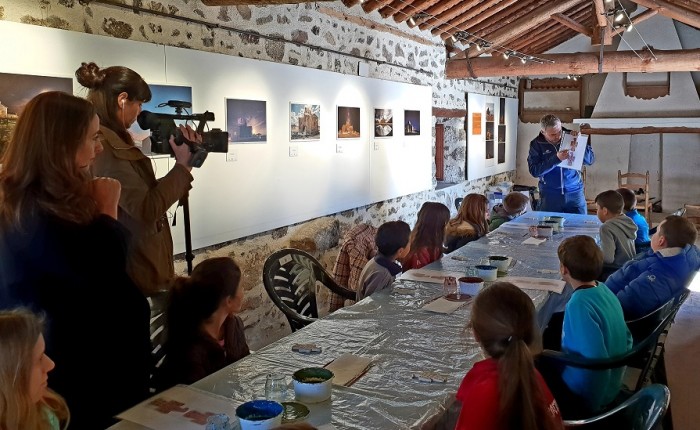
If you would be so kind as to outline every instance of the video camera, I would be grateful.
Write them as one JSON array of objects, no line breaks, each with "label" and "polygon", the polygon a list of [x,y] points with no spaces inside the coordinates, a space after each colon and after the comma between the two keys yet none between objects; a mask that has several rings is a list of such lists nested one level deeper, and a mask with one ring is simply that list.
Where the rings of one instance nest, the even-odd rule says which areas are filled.
[{"label": "video camera", "polygon": [[[174,140],[177,145],[187,144],[192,154],[191,166],[199,168],[204,162],[209,152],[215,152],[224,153],[228,152],[228,133],[216,128],[204,133],[204,128],[207,121],[213,121],[215,118],[213,113],[208,111],[202,114],[182,115],[183,109],[191,108],[191,103],[184,101],[170,100],[166,103],[162,103],[159,107],[168,106],[175,108],[175,114],[166,114],[143,111],[138,115],[137,121],[142,130],[151,130],[151,149],[152,153],[175,155],[169,143],[170,136],[174,136]],[[202,136],[203,140],[201,144],[189,141],[184,137],[176,124],[174,120],[199,121],[196,130]]]}]

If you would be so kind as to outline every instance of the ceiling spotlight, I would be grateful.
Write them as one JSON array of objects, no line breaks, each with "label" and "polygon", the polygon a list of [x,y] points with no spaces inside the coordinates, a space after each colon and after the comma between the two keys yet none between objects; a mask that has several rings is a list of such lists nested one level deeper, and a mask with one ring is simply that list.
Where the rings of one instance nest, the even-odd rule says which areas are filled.
[{"label": "ceiling spotlight", "polygon": [[572,78],[574,81],[577,81],[578,77],[577,75],[573,75]]},{"label": "ceiling spotlight", "polygon": [[476,42],[476,47],[478,51],[482,51],[483,47],[481,42],[477,43]]},{"label": "ceiling spotlight", "polygon": [[456,35],[452,35],[450,38],[453,43],[455,43],[459,40],[454,36]]},{"label": "ceiling spotlight", "polygon": [[508,59],[510,55],[510,51],[506,51],[503,53],[503,57],[506,59]]},{"label": "ceiling spotlight", "polygon": [[408,21],[409,25],[411,26],[415,26],[416,24],[416,22],[414,18],[412,17],[410,17]]},{"label": "ceiling spotlight", "polygon": [[567,79],[571,79],[573,77],[570,75],[571,74],[567,75]]},{"label": "ceiling spotlight", "polygon": [[521,62],[524,64],[525,64],[527,60],[526,59],[524,56],[520,58]]},{"label": "ceiling spotlight", "polygon": [[625,16],[624,11],[620,10],[622,11],[618,11],[614,18],[615,22],[620,22]]},{"label": "ceiling spotlight", "polygon": [[633,24],[631,23],[627,26],[627,30],[626,31],[630,32],[633,28]]}]

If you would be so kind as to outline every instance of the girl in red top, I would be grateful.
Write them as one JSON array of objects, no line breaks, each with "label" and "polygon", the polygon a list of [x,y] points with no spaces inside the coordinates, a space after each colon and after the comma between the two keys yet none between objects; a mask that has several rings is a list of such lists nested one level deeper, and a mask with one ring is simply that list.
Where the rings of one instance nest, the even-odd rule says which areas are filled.
[{"label": "girl in red top", "polygon": [[535,310],[532,300],[515,285],[504,282],[498,282],[480,292],[473,303],[470,325],[487,359],[476,363],[463,380],[457,393],[457,398],[463,406],[455,429],[496,430],[518,429],[523,430],[560,430],[564,428],[557,404],[539,372],[535,368],[533,362],[533,349],[540,345],[539,333],[535,324]]},{"label": "girl in red top", "polygon": [[406,256],[401,260],[403,271],[420,268],[440,258],[443,252],[443,244],[445,227],[450,217],[450,211],[444,204],[435,202],[426,202],[422,206],[418,213],[417,221],[411,233],[409,241],[409,250]]}]

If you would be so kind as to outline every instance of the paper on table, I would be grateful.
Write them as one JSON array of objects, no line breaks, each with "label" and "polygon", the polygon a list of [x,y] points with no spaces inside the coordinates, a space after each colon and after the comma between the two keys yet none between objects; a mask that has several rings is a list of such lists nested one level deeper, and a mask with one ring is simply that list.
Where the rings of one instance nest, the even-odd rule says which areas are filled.
[{"label": "paper on table", "polygon": [[464,272],[445,271],[426,269],[411,269],[401,275],[400,280],[406,280],[441,284],[444,282],[444,278],[449,276],[457,278],[465,276]]},{"label": "paper on table", "polygon": [[536,237],[531,237],[522,242],[522,244],[529,245],[539,245],[547,240],[544,238],[541,239]]},{"label": "paper on table", "polygon": [[436,299],[421,307],[421,309],[426,310],[433,312],[446,314],[450,314],[459,308],[467,302],[461,302],[449,301],[442,297]]},{"label": "paper on table", "polygon": [[349,386],[359,378],[363,374],[371,364],[371,360],[372,359],[351,354],[343,354],[325,367],[334,373],[333,384],[338,385]]},{"label": "paper on table", "polygon": [[178,385],[156,395],[118,415],[117,418],[145,426],[152,429],[187,430],[199,430],[203,429],[209,416],[221,413],[228,415],[235,422],[235,410],[238,405],[233,403],[230,399],[190,387],[191,386]]},{"label": "paper on table", "polygon": [[561,280],[527,277],[522,277],[506,276],[508,277],[499,278],[499,281],[512,283],[522,289],[529,289],[549,291],[561,294],[566,284],[565,282]]}]

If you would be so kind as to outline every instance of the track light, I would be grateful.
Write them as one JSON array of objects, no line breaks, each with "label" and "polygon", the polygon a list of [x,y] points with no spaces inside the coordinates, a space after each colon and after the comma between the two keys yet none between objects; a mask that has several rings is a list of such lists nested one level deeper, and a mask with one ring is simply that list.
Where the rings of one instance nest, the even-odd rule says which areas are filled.
[{"label": "track light", "polygon": [[524,56],[520,58],[522,63],[525,64],[527,60],[526,59]]},{"label": "track light", "polygon": [[625,15],[624,11],[620,10],[621,11],[616,11],[617,15],[616,13],[614,20],[616,21],[614,22],[618,22],[622,21],[623,18],[624,20]]},{"label": "track light", "polygon": [[453,43],[457,43],[458,40],[457,39],[455,36],[456,35],[452,35],[450,38]]},{"label": "track light", "polygon": [[503,54],[504,59],[508,59],[510,55],[510,51],[505,51]]},{"label": "track light", "polygon": [[630,32],[633,28],[633,24],[630,22],[631,23],[627,26],[627,30],[626,31]]},{"label": "track light", "polygon": [[408,21],[409,25],[411,26],[415,26],[416,24],[416,22],[414,18],[412,17],[410,17]]}]

